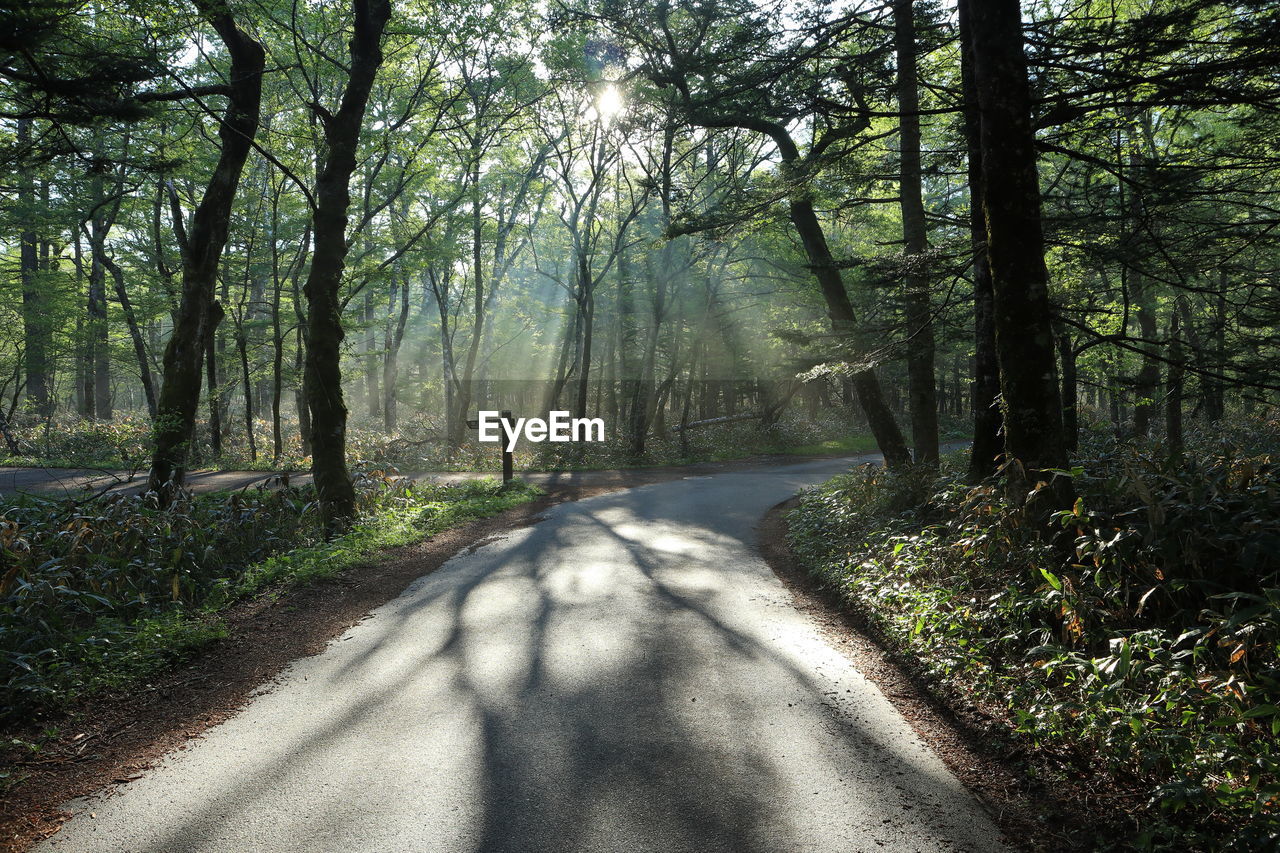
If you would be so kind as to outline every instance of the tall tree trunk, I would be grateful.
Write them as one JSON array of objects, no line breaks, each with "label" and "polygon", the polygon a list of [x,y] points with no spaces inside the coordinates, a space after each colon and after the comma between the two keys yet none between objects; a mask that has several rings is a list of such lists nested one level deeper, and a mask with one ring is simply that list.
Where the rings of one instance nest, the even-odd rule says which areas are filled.
[{"label": "tall tree trunk", "polygon": [[1165,399],[1165,444],[1171,455],[1180,456],[1183,451],[1183,400],[1185,396],[1184,379],[1187,372],[1183,366],[1183,335],[1179,326],[1178,305],[1169,315],[1169,385]]},{"label": "tall tree trunk", "polygon": [[247,442],[251,461],[256,462],[257,456],[256,437],[254,433],[254,392],[249,364],[247,335],[243,320],[236,323],[236,341],[241,370],[241,376],[244,398],[244,417]]},{"label": "tall tree trunk", "polygon": [[456,447],[454,437],[460,435],[461,429],[456,422],[455,397],[457,389],[456,370],[456,362],[453,347],[453,334],[450,327],[449,273],[447,269],[438,276],[433,268],[429,267],[427,273],[430,290],[435,299],[439,320],[439,331],[441,366],[441,376],[444,400],[445,426],[444,434],[451,447]]},{"label": "tall tree trunk", "polygon": [[[52,407],[48,374],[48,361],[52,330],[48,315],[46,289],[39,280],[38,235],[33,228],[28,227],[20,233],[20,277],[21,281],[24,355],[26,398],[33,411],[41,417],[48,416]],[[30,170],[18,167],[18,204],[21,221],[29,224],[36,221],[36,206],[35,183]],[[25,118],[17,121],[17,144],[21,155],[31,143],[32,120]]]},{"label": "tall tree trunk", "polygon": [[455,448],[462,443],[462,430],[468,416],[474,392],[474,374],[477,357],[485,325],[485,303],[483,261],[483,237],[482,198],[480,184],[480,155],[478,140],[472,149],[472,169],[470,179],[472,186],[472,267],[474,291],[473,296],[473,314],[471,338],[464,359],[462,375],[457,389],[454,428],[456,432],[449,439]]},{"label": "tall tree trunk", "polygon": [[586,418],[589,389],[589,382],[592,353],[595,308],[594,295],[594,287],[591,277],[588,260],[584,255],[579,257],[579,279],[582,290],[581,303],[582,320],[581,325],[581,342],[579,360],[578,385],[575,408],[575,417]]},{"label": "tall tree trunk", "polygon": [[272,422],[272,439],[273,443],[272,462],[277,464],[283,455],[283,435],[281,417],[283,382],[284,337],[281,324],[280,309],[281,290],[278,281],[274,289],[271,309],[272,329],[272,365],[270,402]]},{"label": "tall tree trunk", "polygon": [[974,370],[972,392],[974,431],[968,478],[973,483],[994,475],[1003,447],[1002,431],[1003,419],[999,405],[1000,383],[995,336],[994,297],[986,241],[987,231],[982,194],[982,152],[980,134],[980,116],[974,71],[974,62],[970,28],[970,0],[959,0],[958,13],[961,42],[961,63],[964,104],[964,129],[967,152],[967,168],[970,202],[970,242],[973,260],[974,306]]},{"label": "tall tree trunk", "polygon": [[299,377],[294,396],[299,425],[299,437],[302,455],[308,458],[312,453],[311,438],[312,434],[310,409],[308,403],[307,378],[305,366],[306,362],[306,327],[305,322],[298,327],[294,369],[295,375]]},{"label": "tall tree trunk", "polygon": [[907,359],[912,434],[915,461],[936,465],[939,453],[939,437],[934,364],[935,360],[935,342],[929,291],[929,277],[925,268],[927,253],[927,229],[922,191],[921,140],[913,0],[894,0],[893,8],[897,59],[897,83],[900,120],[900,200],[905,248],[905,316],[908,334]]},{"label": "tall tree trunk", "polygon": [[[183,483],[201,388],[201,358],[223,313],[213,298],[219,263],[226,241],[235,193],[258,126],[265,55],[262,46],[239,29],[224,4],[209,0],[195,0],[196,5],[217,31],[231,57],[229,102],[219,130],[221,152],[203,197],[192,218],[191,233],[179,242],[184,245],[182,293],[174,328],[164,354],[164,370],[154,430],[156,442],[147,486],[167,502],[176,487]],[[182,228],[181,217],[175,219],[175,227]]]},{"label": "tall tree trunk", "polygon": [[[207,375],[207,403],[209,410],[209,424],[211,452],[215,459],[221,456],[223,451],[222,440],[223,435],[221,393],[219,377],[217,348],[214,336],[210,334],[207,339],[205,358],[205,364]],[[220,324],[223,317],[223,309],[219,303],[214,302],[210,310]]]},{"label": "tall tree trunk", "polygon": [[[1219,280],[1219,289],[1214,306],[1214,323],[1212,329],[1213,350],[1211,356],[1211,366],[1215,373],[1221,374],[1226,368],[1226,324],[1227,320],[1226,297],[1228,278],[1226,271],[1221,270]],[[1213,422],[1221,420],[1225,415],[1225,385],[1219,378],[1213,378],[1206,381],[1207,412],[1209,420]]]},{"label": "tall tree trunk", "polygon": [[93,207],[90,213],[89,230],[90,268],[86,306],[87,330],[90,341],[91,359],[86,365],[93,386],[94,412],[97,419],[107,420],[112,419],[112,410],[110,382],[109,334],[106,295],[106,241],[114,217],[108,214],[104,176],[100,172],[94,174],[91,180],[91,199]]},{"label": "tall tree trunk", "polygon": [[[393,280],[390,302],[390,310],[393,316],[393,325],[389,325],[385,345],[385,355],[383,367],[383,390],[384,394],[383,413],[384,428],[389,434],[398,428],[398,359],[406,328],[410,307],[409,295],[410,283],[408,274],[401,274],[397,280]],[[397,295],[399,304],[397,311]]]},{"label": "tall tree trunk", "polygon": [[344,335],[339,294],[348,248],[346,233],[350,195],[349,182],[355,168],[361,126],[374,80],[383,58],[381,47],[382,34],[391,13],[390,0],[353,0],[354,29],[350,44],[349,74],[338,111],[323,118],[326,158],[316,180],[313,216],[314,254],[304,291],[308,304],[309,332],[307,336],[306,375],[307,401],[311,412],[313,476],[317,489],[326,534],[337,534],[348,527],[355,514],[355,493],[345,457],[347,411],[341,385],[340,350]]},{"label": "tall tree trunk", "polygon": [[1183,414],[1184,384],[1183,347],[1179,319],[1179,313],[1176,309],[1171,312],[1169,335],[1170,339],[1166,405],[1166,446],[1171,455],[1178,456],[1182,454],[1184,441],[1183,428]]},{"label": "tall tree trunk", "polygon": [[[1140,368],[1134,380],[1134,431],[1137,436],[1149,438],[1158,410],[1157,396],[1160,384],[1160,363],[1157,357],[1158,345],[1154,342],[1158,335],[1156,283],[1144,270],[1144,250],[1138,248],[1149,241],[1146,204],[1141,184],[1149,177],[1150,170],[1142,149],[1131,138],[1129,148],[1128,164],[1132,178],[1138,179],[1138,186],[1127,193],[1128,209],[1124,211],[1128,228],[1128,248],[1133,257],[1127,279],[1134,304],[1141,356]],[[1143,128],[1150,129],[1150,112],[1137,112],[1130,115],[1130,136],[1141,137]]]},{"label": "tall tree trunk", "polygon": [[618,365],[617,372],[620,379],[616,423],[621,426],[627,439],[629,451],[634,455],[642,454],[644,441],[641,436],[639,451],[636,452],[635,439],[631,431],[631,417],[638,392],[637,367],[632,359],[636,344],[637,332],[634,288],[629,271],[629,252],[624,248],[619,254],[617,272],[618,337],[617,350]]},{"label": "tall tree trunk", "polygon": [[380,371],[375,328],[376,313],[371,288],[366,287],[363,300],[364,322],[366,326],[364,366],[367,410],[370,420],[382,418],[383,402],[380,384]]},{"label": "tall tree trunk", "polygon": [[[627,405],[629,410],[628,425],[628,454],[637,459],[645,452],[648,431],[655,417],[657,404],[656,371],[656,359],[662,324],[667,317],[672,241],[666,241],[658,253],[659,270],[654,274],[652,253],[646,255],[644,259],[647,280],[653,283],[654,290],[650,298],[651,320],[635,380],[631,384]],[[665,230],[671,225],[672,161],[675,145],[675,126],[669,122],[664,128],[659,191],[661,202],[659,228]],[[629,286],[627,311],[633,310],[633,296]]]},{"label": "tall tree trunk", "polygon": [[1135,317],[1140,338],[1141,366],[1134,380],[1134,434],[1140,437],[1148,437],[1157,411],[1157,396],[1160,378],[1160,366],[1155,353],[1157,345],[1153,342],[1158,335],[1158,325],[1152,283],[1141,273],[1135,270],[1132,275],[1134,302],[1136,306]]},{"label": "tall tree trunk", "polygon": [[[92,372],[90,368],[92,361],[92,345],[83,316],[77,316],[74,342],[75,374],[75,389],[78,414],[84,419],[94,419]],[[81,230],[76,228],[74,244],[74,258],[76,286],[75,291],[78,297],[86,292],[83,287],[87,277],[85,273]]]},{"label": "tall tree trunk", "polygon": [[87,306],[88,326],[87,330],[92,342],[92,361],[90,365],[92,380],[95,416],[103,421],[113,418],[110,381],[109,336],[105,289],[105,268],[102,248],[95,244],[91,265]]},{"label": "tall tree trunk", "polygon": [[575,304],[574,310],[562,336],[555,378],[549,388],[543,402],[543,409],[549,411],[556,408],[564,388],[572,374],[573,368],[571,358],[578,336],[578,327],[580,320],[580,312]]},{"label": "tall tree trunk", "polygon": [[290,279],[295,316],[297,321],[296,332],[296,345],[294,361],[294,373],[296,384],[294,391],[294,401],[298,419],[299,435],[302,457],[310,457],[312,452],[310,412],[307,401],[305,361],[306,357],[308,325],[305,300],[301,284],[301,276],[311,249],[311,226],[309,222],[304,228],[302,244],[299,254],[291,270]]},{"label": "tall tree trunk", "polygon": [[1041,209],[1020,4],[1015,0],[970,0],[970,33],[981,122],[984,206],[995,309],[995,330],[1003,400],[1007,484],[1011,499],[1021,505],[1041,480],[1051,483],[1029,509],[1035,517],[1057,508],[1073,493],[1067,477],[1055,477],[1047,469],[1064,469],[1069,461],[1064,440],[1041,221]]},{"label": "tall tree trunk", "polygon": [[272,278],[272,289],[270,307],[270,314],[272,345],[272,367],[270,383],[270,405],[272,421],[273,464],[279,462],[283,454],[283,439],[281,417],[281,407],[283,384],[284,338],[281,313],[283,282],[281,273],[278,243],[276,238],[279,228],[279,191],[272,194],[272,213],[270,243]]}]

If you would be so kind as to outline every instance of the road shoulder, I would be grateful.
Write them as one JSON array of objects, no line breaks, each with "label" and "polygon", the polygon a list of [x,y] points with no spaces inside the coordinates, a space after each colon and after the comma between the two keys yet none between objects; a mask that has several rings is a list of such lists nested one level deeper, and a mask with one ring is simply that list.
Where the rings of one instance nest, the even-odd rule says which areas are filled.
[{"label": "road shoulder", "polygon": [[1029,779],[1024,756],[1001,735],[999,721],[975,708],[947,702],[930,687],[922,672],[876,639],[872,627],[843,605],[836,591],[822,587],[798,565],[787,546],[785,513],[798,502],[794,497],[772,508],[757,526],[759,549],[770,567],[791,595],[795,607],[810,618],[830,643],[850,660],[857,670],[878,687],[914,729],[944,761],[950,771],[973,793],[1011,844],[1028,851],[1069,851],[1081,848],[1071,843],[1073,824],[1071,803]]}]

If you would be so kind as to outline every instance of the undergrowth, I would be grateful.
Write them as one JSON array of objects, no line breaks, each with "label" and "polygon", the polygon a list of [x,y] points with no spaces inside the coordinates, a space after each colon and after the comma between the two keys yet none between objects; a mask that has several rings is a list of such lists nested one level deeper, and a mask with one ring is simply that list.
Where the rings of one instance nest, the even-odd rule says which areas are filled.
[{"label": "undergrowth", "polygon": [[312,486],[191,497],[161,511],[142,496],[107,495],[89,501],[18,498],[0,512],[0,723],[41,712],[102,689],[124,687],[224,634],[217,611],[270,585],[306,583],[335,575],[386,548],[416,541],[467,520],[488,516],[533,498],[538,490],[518,483],[504,490],[494,481],[443,485],[419,483],[378,471],[356,475],[360,519],[346,535],[324,542]]},{"label": "undergrowth", "polygon": [[862,468],[807,493],[789,517],[791,546],[810,571],[835,588],[897,648],[922,661],[936,682],[978,706],[1003,708],[1011,734],[1044,755],[1065,754],[1140,796],[1112,802],[1112,817],[1124,805],[1131,836],[1094,839],[1096,849],[1196,850],[1275,850],[1280,843],[1280,458],[1275,454],[1280,423],[1257,424],[1247,436],[1218,430],[1193,437],[1184,456],[1172,457],[1154,445],[1122,444],[1096,435],[1089,437],[1073,472],[1079,500],[1060,508],[1049,531],[1027,523],[994,483],[965,486],[953,458],[942,474]]}]

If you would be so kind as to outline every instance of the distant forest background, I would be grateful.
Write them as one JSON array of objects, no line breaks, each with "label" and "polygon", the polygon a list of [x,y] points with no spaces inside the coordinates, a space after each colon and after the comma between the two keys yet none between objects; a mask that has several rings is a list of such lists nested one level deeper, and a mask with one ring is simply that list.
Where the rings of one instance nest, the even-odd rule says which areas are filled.
[{"label": "distant forest background", "polygon": [[[974,437],[978,474],[1000,453],[995,317],[981,212],[982,154],[1005,156],[980,130],[981,91],[1019,100],[1041,198],[1011,217],[1041,216],[1051,318],[1006,320],[1052,354],[1064,449],[1089,427],[1181,445],[1188,423],[1234,425],[1274,404],[1277,387],[1277,14],[1273,3],[1040,3],[1023,6],[1021,32],[987,25],[987,5],[871,4],[411,2],[94,4],[41,0],[5,11],[0,46],[0,251],[0,408],[9,455],[23,461],[159,466],[157,485],[188,465],[266,466],[333,458],[336,424],[355,458],[418,468],[479,463],[464,423],[481,406],[534,415],[555,407],[606,418],[612,450],[597,461],[657,460],[733,446],[807,445],[872,433],[889,458],[935,459],[940,437]],[[999,50],[967,47],[977,40],[1025,53],[1028,89],[1020,95],[992,81]]]}]

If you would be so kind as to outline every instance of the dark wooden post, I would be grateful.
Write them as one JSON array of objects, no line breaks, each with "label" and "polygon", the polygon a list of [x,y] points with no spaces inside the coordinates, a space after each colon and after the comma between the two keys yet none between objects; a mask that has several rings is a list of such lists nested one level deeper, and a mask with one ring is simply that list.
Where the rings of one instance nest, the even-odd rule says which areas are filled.
[{"label": "dark wooden post", "polygon": [[[499,441],[502,457],[502,470],[503,486],[507,485],[514,479],[513,464],[513,455],[507,448],[507,430],[506,425],[514,420],[511,410],[502,410],[499,414],[503,427]],[[475,429],[479,429],[479,419],[471,419],[466,422],[468,427]]]},{"label": "dark wooden post", "polygon": [[506,439],[507,434],[506,427],[507,423],[513,421],[513,416],[511,411],[503,409],[500,413],[500,419],[503,424],[503,440],[500,444],[502,452],[502,467],[503,485],[505,486],[513,480],[513,453],[509,451]]}]

